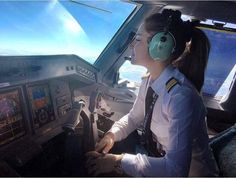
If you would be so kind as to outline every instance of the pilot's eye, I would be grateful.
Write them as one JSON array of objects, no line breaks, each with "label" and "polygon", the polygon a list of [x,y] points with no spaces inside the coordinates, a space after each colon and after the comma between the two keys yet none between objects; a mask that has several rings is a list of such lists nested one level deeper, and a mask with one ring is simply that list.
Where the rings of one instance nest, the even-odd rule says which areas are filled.
[{"label": "pilot's eye", "polygon": [[142,40],[142,36],[140,34],[136,34],[133,38],[131,42],[129,43],[132,44],[134,42],[138,42]]},{"label": "pilot's eye", "polygon": [[134,38],[135,41],[141,41],[141,36],[140,35],[136,35]]}]

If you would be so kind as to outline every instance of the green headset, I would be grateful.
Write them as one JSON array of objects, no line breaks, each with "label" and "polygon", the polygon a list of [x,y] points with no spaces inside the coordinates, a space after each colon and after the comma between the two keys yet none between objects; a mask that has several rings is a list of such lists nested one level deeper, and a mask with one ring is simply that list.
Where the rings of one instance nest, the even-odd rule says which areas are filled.
[{"label": "green headset", "polygon": [[169,26],[171,22],[171,16],[168,21],[169,21],[167,26],[164,30],[157,33],[153,36],[148,45],[149,54],[154,60],[163,61],[167,60],[175,50],[176,45],[176,41],[173,35],[169,30]]}]

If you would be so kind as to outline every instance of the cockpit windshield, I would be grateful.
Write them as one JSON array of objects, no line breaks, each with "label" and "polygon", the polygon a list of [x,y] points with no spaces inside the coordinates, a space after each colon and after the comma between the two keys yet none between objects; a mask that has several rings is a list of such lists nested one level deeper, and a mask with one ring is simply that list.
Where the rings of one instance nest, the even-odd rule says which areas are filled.
[{"label": "cockpit windshield", "polygon": [[74,54],[79,56],[90,63],[93,64],[98,57],[127,18],[132,13],[136,6],[135,4],[122,1],[84,1],[74,0],[28,1],[19,0],[21,1],[0,1],[0,55],[34,55],[69,54]]}]

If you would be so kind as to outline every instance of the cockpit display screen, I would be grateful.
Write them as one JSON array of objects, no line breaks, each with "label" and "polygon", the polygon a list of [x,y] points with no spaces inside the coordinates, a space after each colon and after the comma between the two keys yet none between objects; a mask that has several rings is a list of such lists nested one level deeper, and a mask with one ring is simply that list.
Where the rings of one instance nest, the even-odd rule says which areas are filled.
[{"label": "cockpit display screen", "polygon": [[35,129],[39,128],[48,123],[56,119],[55,118],[55,117],[53,108],[50,96],[50,93],[49,88],[47,84],[41,84],[43,85],[38,85],[30,87],[28,87],[28,92],[30,100],[32,112],[33,120]]},{"label": "cockpit display screen", "polygon": [[21,106],[19,93],[18,89],[7,92],[0,92],[0,146],[13,140],[19,137],[24,135],[26,132],[24,123],[23,118],[23,114]]}]

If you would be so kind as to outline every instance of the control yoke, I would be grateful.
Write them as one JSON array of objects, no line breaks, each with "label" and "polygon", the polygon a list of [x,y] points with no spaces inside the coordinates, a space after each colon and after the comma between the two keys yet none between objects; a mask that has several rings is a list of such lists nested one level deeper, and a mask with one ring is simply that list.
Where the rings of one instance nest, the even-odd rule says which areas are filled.
[{"label": "control yoke", "polygon": [[63,129],[67,135],[73,135],[75,131],[76,126],[79,124],[81,118],[83,122],[83,142],[84,150],[89,151],[94,150],[95,140],[97,137],[97,131],[96,122],[97,118],[96,109],[98,108],[98,104],[101,96],[100,95],[98,91],[92,93],[90,97],[90,103],[89,108],[90,114],[89,118],[83,111],[82,113],[84,106],[85,108],[85,101],[82,100],[76,101],[73,104],[72,111],[68,112],[67,119],[66,123],[62,126]]},{"label": "control yoke", "polygon": [[81,100],[77,101],[76,100],[73,104],[72,110],[68,113],[68,118],[66,122],[63,126],[63,130],[67,133],[74,133],[76,126],[79,124],[80,120],[80,114],[83,109],[85,106],[85,101]]}]

